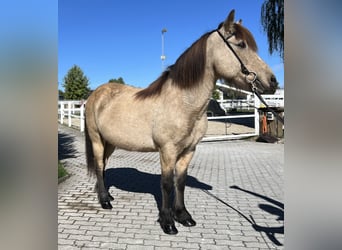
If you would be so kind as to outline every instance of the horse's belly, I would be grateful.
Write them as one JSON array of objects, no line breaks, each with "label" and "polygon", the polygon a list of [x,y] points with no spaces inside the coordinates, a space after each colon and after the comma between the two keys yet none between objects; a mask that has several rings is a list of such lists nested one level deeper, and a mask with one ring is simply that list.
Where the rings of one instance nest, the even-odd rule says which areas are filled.
[{"label": "horse's belly", "polygon": [[106,126],[106,128],[101,128],[101,134],[104,139],[109,143],[114,146],[119,148],[131,151],[138,151],[145,152],[156,151],[156,147],[152,138],[152,136],[148,129],[145,130],[141,128],[140,124],[115,124],[115,123],[110,126]]}]

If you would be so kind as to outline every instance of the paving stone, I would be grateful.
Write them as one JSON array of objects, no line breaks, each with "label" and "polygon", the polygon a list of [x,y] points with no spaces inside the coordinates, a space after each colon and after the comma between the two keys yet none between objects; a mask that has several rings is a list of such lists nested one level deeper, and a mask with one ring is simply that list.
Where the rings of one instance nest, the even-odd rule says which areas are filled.
[{"label": "paving stone", "polygon": [[[82,133],[59,124],[58,133],[68,135],[67,152],[73,152],[62,157],[62,161],[71,175],[68,179],[58,185],[58,249],[197,249],[283,249],[284,237],[279,231],[284,225],[283,185],[284,144],[257,143],[252,141],[227,141],[200,143],[188,170],[188,177],[185,192],[185,205],[198,224],[194,227],[188,228],[176,223],[179,233],[175,235],[167,235],[163,233],[158,222],[158,212],[157,201],[160,194],[160,170],[158,153],[141,153],[116,150],[110,158],[107,169],[112,181],[109,191],[114,198],[112,210],[103,210],[98,202],[94,188],[96,180],[87,175],[86,162],[84,152],[84,137]],[[271,236],[272,230],[276,243]]]}]

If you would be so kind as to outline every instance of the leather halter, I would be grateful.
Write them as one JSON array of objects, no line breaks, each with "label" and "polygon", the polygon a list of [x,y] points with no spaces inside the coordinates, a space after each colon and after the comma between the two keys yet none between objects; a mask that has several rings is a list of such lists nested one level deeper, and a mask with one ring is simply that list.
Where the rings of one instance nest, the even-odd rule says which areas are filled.
[{"label": "leather halter", "polygon": [[247,82],[251,84],[251,88],[253,92],[255,92],[259,89],[258,88],[256,85],[256,83],[260,84],[261,83],[259,79],[257,78],[257,74],[253,71],[249,71],[245,65],[232,47],[228,41],[233,35],[234,37],[234,33],[232,34],[226,38],[222,35],[220,31],[217,28],[217,32],[225,43],[235,56],[240,63],[241,67],[241,71],[245,76]]},{"label": "leather halter", "polygon": [[216,31],[225,43],[235,56],[239,62],[241,67],[241,71],[245,76],[246,81],[251,85],[251,89],[253,93],[255,93],[262,103],[265,105],[266,109],[273,113],[277,118],[278,120],[284,124],[284,119],[277,114],[274,110],[270,108],[259,92],[258,89],[257,85],[262,85],[260,80],[258,79],[257,74],[253,71],[249,71],[245,65],[235,51],[228,41],[231,37],[235,35],[234,33],[229,36],[226,38],[223,36],[221,32],[217,29]]}]

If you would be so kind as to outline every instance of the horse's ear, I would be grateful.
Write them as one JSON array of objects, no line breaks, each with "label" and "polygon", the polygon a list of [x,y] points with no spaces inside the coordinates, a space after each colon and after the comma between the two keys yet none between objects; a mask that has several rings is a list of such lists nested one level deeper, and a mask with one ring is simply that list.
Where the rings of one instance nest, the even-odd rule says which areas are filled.
[{"label": "horse's ear", "polygon": [[235,32],[234,31],[234,21],[235,15],[235,11],[233,8],[229,14],[224,22],[223,26],[226,32],[231,33]]},{"label": "horse's ear", "polygon": [[242,25],[242,19],[238,19],[240,20],[236,23]]}]

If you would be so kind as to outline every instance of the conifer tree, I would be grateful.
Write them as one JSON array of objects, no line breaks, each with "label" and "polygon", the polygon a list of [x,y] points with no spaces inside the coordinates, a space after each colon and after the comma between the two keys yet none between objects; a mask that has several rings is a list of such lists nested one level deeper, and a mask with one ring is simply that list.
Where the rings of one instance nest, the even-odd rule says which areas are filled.
[{"label": "conifer tree", "polygon": [[65,90],[64,93],[64,98],[67,100],[77,100],[86,99],[90,93],[89,82],[88,78],[86,77],[81,69],[81,68],[76,65],[74,65],[68,72],[66,76],[64,77],[64,81],[63,86]]}]

